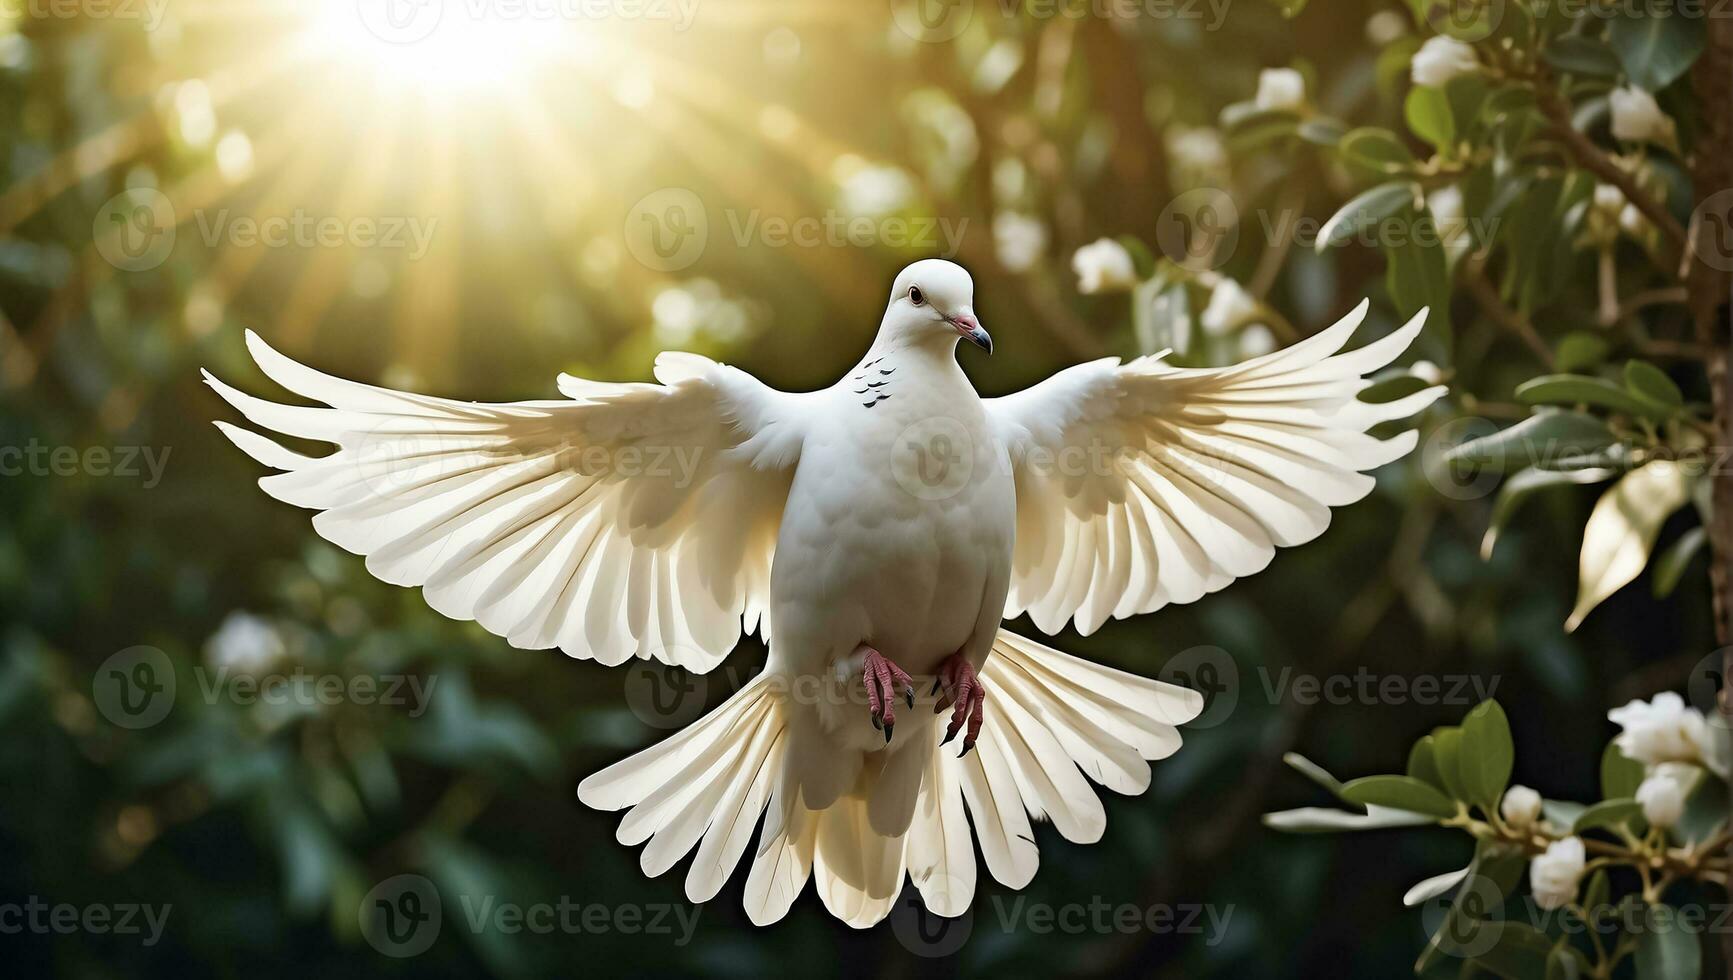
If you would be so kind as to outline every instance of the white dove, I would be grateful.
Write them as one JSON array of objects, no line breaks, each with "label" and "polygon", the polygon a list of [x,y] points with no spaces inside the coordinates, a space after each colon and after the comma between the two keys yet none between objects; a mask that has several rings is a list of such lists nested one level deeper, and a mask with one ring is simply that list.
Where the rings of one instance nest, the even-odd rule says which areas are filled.
[{"label": "white dove", "polygon": [[853,927],[871,926],[890,912],[907,873],[935,914],[962,915],[976,890],[974,838],[994,879],[1021,889],[1039,860],[1030,820],[1049,819],[1068,840],[1094,842],[1104,833],[1104,807],[1084,776],[1126,795],[1148,788],[1151,761],[1171,755],[1203,702],[1195,692],[1083,661],[1000,629],[1001,619],[1026,613],[1047,634],[1193,601],[1269,564],[1275,550],[1320,535],[1334,507],[1360,500],[1375,484],[1365,473],[1415,446],[1415,432],[1375,440],[1368,427],[1414,414],[1442,392],[1436,387],[1381,405],[1354,397],[1414,339],[1425,315],[1366,347],[1339,355],[1368,306],[1293,347],[1222,369],[1176,369],[1156,357],[1083,363],[1011,397],[981,399],[954,356],[960,338],[992,351],[974,312],[972,278],[957,264],[924,259],[899,274],[871,350],[833,387],[800,395],[772,390],[743,372],[688,353],[660,354],[653,384],[608,384],[561,376],[562,400],[481,405],[389,390],[326,376],[280,355],[249,331],[248,346],[269,378],[330,408],[284,406],[243,394],[206,373],[207,382],[250,421],[283,434],[337,444],[338,452],[313,459],[229,423],[216,424],[254,460],[282,472],[259,481],[274,498],[319,511],[313,526],[387,582],[422,587],[431,607],[455,619],[473,619],[519,648],[553,648],[610,665],[648,657],[702,673],[718,665],[746,631],[761,630],[770,648],[765,668],[715,711],[665,741],[582,781],[579,798],[598,809],[629,809],[617,833],[655,877],[696,847],[685,890],[695,903],[713,898],[739,861],[766,810],[743,901],[753,923],[780,920],[811,876],[826,908]]}]

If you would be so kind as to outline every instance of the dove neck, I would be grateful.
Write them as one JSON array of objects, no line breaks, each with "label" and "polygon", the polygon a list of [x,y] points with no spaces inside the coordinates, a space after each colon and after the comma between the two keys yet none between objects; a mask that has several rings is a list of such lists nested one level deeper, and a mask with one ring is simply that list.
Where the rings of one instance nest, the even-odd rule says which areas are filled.
[{"label": "dove neck", "polygon": [[913,355],[924,358],[929,358],[936,363],[943,362],[956,363],[955,353],[960,337],[952,331],[940,331],[928,329],[898,329],[895,324],[885,323],[881,328],[872,345],[862,359],[863,363],[892,355]]}]

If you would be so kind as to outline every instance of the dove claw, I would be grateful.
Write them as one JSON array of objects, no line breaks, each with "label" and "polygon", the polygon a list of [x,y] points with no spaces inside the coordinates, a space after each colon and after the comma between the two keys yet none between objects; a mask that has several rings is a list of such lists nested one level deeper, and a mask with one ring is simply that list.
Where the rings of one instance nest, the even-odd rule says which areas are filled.
[{"label": "dove claw", "polygon": [[914,703],[914,686],[912,677],[876,650],[862,643],[855,652],[864,652],[861,670],[863,684],[867,693],[870,718],[875,728],[883,731],[887,743],[891,740],[895,716],[895,705],[899,688],[904,691],[904,699],[912,710]]},{"label": "dove claw", "polygon": [[979,736],[984,718],[984,702],[985,690],[973,665],[960,652],[948,658],[940,667],[939,678],[945,688],[945,695],[935,706],[935,713],[949,706],[953,710],[942,745],[947,744],[959,734],[964,734],[963,748],[958,757],[965,756],[973,747]]}]

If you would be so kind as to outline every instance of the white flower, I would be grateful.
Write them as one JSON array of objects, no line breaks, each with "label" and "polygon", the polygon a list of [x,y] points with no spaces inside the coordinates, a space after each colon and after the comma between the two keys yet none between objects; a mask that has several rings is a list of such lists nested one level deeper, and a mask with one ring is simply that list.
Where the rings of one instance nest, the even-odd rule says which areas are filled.
[{"label": "white flower", "polygon": [[1685,804],[1686,789],[1671,770],[1674,763],[1668,766],[1657,767],[1646,777],[1635,792],[1635,799],[1641,806],[1644,817],[1651,826],[1665,829],[1674,826],[1682,816]]},{"label": "white flower", "polygon": [[1430,385],[1436,385],[1442,381],[1443,373],[1435,363],[1428,360],[1418,360],[1410,368],[1408,373]]},{"label": "white flower", "polygon": [[1674,692],[1661,692],[1650,703],[1638,699],[1608,712],[1608,718],[1624,730],[1613,740],[1624,756],[1649,766],[1670,762],[1685,762],[1703,765],[1721,774],[1726,771],[1720,764],[1715,735],[1701,711],[1685,705],[1682,698]]},{"label": "white flower", "polygon": [[1609,95],[1611,111],[1611,132],[1616,139],[1639,142],[1649,141],[1668,144],[1673,141],[1674,121],[1662,112],[1652,94],[1633,85],[1614,89]]},{"label": "white flower", "polygon": [[1305,105],[1306,97],[1304,77],[1297,70],[1286,68],[1264,69],[1260,75],[1255,101],[1256,108],[1263,111],[1278,110],[1299,110]]},{"label": "white flower", "polygon": [[1480,67],[1474,48],[1469,44],[1444,35],[1438,35],[1428,39],[1414,55],[1411,66],[1411,78],[1415,85],[1430,87],[1442,87],[1453,79],[1477,71]]},{"label": "white flower", "polygon": [[1242,359],[1248,359],[1270,353],[1276,346],[1275,336],[1268,327],[1260,324],[1254,324],[1245,328],[1239,335],[1239,348]]},{"label": "white flower", "polygon": [[1130,289],[1138,283],[1132,256],[1119,242],[1105,237],[1074,251],[1072,266],[1078,277],[1079,292],[1089,294]]},{"label": "white flower", "polygon": [[1626,204],[1618,213],[1619,227],[1632,237],[1640,237],[1648,229],[1648,221],[1639,208],[1634,204]]},{"label": "white flower", "polygon": [[1455,185],[1447,185],[1432,192],[1426,199],[1428,210],[1432,217],[1448,259],[1453,263],[1470,249],[1472,242],[1462,191]]},{"label": "white flower", "polygon": [[999,261],[1008,271],[1023,272],[1034,266],[1039,259],[1047,244],[1047,230],[1040,220],[1031,216],[1003,210],[994,216],[993,233],[996,252]]},{"label": "white flower", "polygon": [[1575,898],[1579,882],[1586,864],[1586,855],[1583,841],[1575,836],[1552,842],[1544,853],[1534,858],[1530,867],[1530,883],[1537,903],[1544,909],[1557,909],[1569,903]]},{"label": "white flower", "polygon": [[1609,215],[1616,215],[1624,208],[1627,202],[1623,192],[1616,186],[1609,184],[1597,184],[1593,193],[1593,206],[1596,210]]},{"label": "white flower", "polygon": [[205,649],[207,661],[214,667],[245,673],[255,673],[267,669],[285,653],[285,647],[281,635],[269,620],[246,612],[236,611],[230,613],[207,641]]},{"label": "white flower", "polygon": [[1205,333],[1219,336],[1243,325],[1258,315],[1259,305],[1235,280],[1223,278],[1215,287],[1200,320]]},{"label": "white flower", "polygon": [[1408,29],[1408,18],[1393,10],[1381,10],[1368,18],[1365,27],[1366,38],[1374,45],[1380,47],[1387,46],[1406,34]]},{"label": "white flower", "polygon": [[1226,170],[1230,161],[1221,136],[1215,129],[1206,126],[1196,127],[1173,126],[1164,133],[1164,141],[1173,165],[1177,168],[1207,173]]},{"label": "white flower", "polygon": [[1540,818],[1542,811],[1542,798],[1539,793],[1531,788],[1520,785],[1512,785],[1504,794],[1500,806],[1500,814],[1505,822],[1515,828],[1526,828],[1532,826]]}]

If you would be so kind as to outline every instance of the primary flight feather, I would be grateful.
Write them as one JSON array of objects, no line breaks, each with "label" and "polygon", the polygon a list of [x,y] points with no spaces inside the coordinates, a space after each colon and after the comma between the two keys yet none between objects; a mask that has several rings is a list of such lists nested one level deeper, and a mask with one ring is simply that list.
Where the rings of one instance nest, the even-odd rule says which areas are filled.
[{"label": "primary flight feather", "polygon": [[615,665],[637,657],[708,672],[751,630],[769,642],[766,668],[719,708],[669,739],[582,781],[579,798],[598,809],[628,809],[617,834],[656,876],[696,849],[685,887],[691,901],[711,899],[739,863],[762,816],[744,899],[755,924],[779,920],[810,878],[831,913],[861,927],[887,915],[907,875],[935,914],[960,916],[976,890],[976,844],[990,874],[1009,888],[1026,885],[1038,865],[1031,820],[1049,820],[1070,841],[1093,842],[1104,832],[1105,811],[1089,780],[1130,795],[1148,788],[1150,761],[1171,755],[1203,703],[1197,693],[1070,657],[999,627],[1024,611],[1048,634],[1071,622],[1085,635],[1107,621],[1199,599],[1324,531],[1332,508],[1360,500],[1374,485],[1367,472],[1413,449],[1415,432],[1377,440],[1367,429],[1420,411],[1443,391],[1436,387],[1381,405],[1354,397],[1415,338],[1424,316],[1368,346],[1341,354],[1367,307],[1286,350],[1220,369],[1175,369],[1156,357],[1083,363],[1011,397],[981,399],[956,362],[957,341],[993,346],[974,314],[972,279],[957,264],[925,259],[899,274],[873,346],[835,386],[803,394],[774,391],[743,372],[692,354],[661,354],[652,384],[608,384],[561,376],[559,400],[482,405],[389,390],[327,376],[284,357],[249,332],[248,346],[267,377],[329,408],[277,405],[205,377],[246,419],[269,431],[338,445],[334,454],[306,457],[244,427],[216,423],[245,453],[278,472],[259,481],[274,498],[315,510],[314,527],[389,583],[422,587],[430,606],[455,619],[473,619],[519,648],[549,648]]}]

